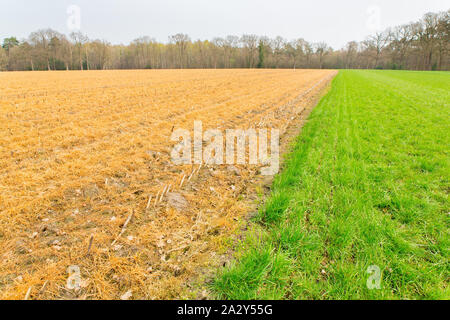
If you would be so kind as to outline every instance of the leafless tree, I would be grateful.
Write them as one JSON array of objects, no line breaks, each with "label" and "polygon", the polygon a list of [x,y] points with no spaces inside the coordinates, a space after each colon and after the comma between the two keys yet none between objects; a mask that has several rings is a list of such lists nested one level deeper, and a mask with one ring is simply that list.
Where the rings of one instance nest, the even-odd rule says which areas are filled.
[{"label": "leafless tree", "polygon": [[74,44],[78,51],[79,60],[80,70],[83,70],[83,48],[86,42],[87,44],[88,40],[88,37],[80,32],[72,32],[70,35],[70,37],[74,43]]},{"label": "leafless tree", "polygon": [[257,35],[243,35],[240,40],[243,45],[244,49],[247,59],[246,58],[247,63],[247,67],[251,68],[255,67],[256,53],[258,45],[258,40],[259,40]]},{"label": "leafless tree", "polygon": [[0,56],[0,70],[55,70],[98,69],[151,68],[253,68],[258,66],[258,48],[260,48],[265,67],[288,68],[370,68],[433,70],[450,70],[449,48],[450,38],[450,11],[437,13],[428,13],[418,21],[379,32],[361,42],[350,42],[340,50],[333,50],[325,43],[311,43],[301,38],[289,41],[280,36],[273,39],[256,35],[230,36],[208,40],[198,40],[194,42],[185,34],[179,34],[169,37],[169,43],[161,43],[149,37],[142,37],[133,41],[128,45],[113,45],[101,40],[89,40],[87,36],[79,32],[73,33],[68,37],[51,29],[43,29],[32,33],[28,39],[18,41],[14,36],[3,40]]},{"label": "leafless tree", "polygon": [[6,53],[4,49],[1,46],[0,49],[0,71],[6,71],[7,69],[8,62],[8,58]]},{"label": "leafless tree", "polygon": [[375,54],[375,59],[374,66],[375,68],[379,67],[379,63],[381,55],[383,50],[387,45],[390,39],[390,35],[391,33],[392,32],[389,31],[385,32],[377,32],[374,36],[370,36],[367,41],[368,41],[368,47],[373,50],[374,50]]},{"label": "leafless tree", "polygon": [[187,52],[186,54],[188,43],[191,41],[188,35],[180,33],[169,37],[169,41],[175,45],[177,49],[179,57],[179,66],[182,68],[188,67],[187,64],[187,56],[186,58]]},{"label": "leafless tree", "polygon": [[344,49],[345,51],[344,62],[345,60],[345,68],[348,69],[354,67],[355,67],[353,63],[354,63],[356,59],[355,59],[358,53],[358,48],[359,46],[357,42],[356,41],[352,41],[348,43],[347,44]]},{"label": "leafless tree", "polygon": [[271,46],[274,57],[275,63],[274,65],[276,69],[277,68],[279,67],[280,58],[281,59],[285,49],[286,41],[283,37],[279,36],[276,37],[276,38],[271,41]]},{"label": "leafless tree", "polygon": [[318,56],[319,69],[323,69],[324,57],[329,54],[332,50],[325,42],[319,42],[314,45],[316,55]]}]

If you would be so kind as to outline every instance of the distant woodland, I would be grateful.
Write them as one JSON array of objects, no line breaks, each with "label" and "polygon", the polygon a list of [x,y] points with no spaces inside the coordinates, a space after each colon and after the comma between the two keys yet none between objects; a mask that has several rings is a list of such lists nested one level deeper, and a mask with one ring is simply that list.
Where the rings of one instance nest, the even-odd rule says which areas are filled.
[{"label": "distant woodland", "polygon": [[114,69],[152,69],[187,68],[320,68],[433,70],[450,70],[450,44],[450,10],[445,12],[425,14],[420,21],[387,29],[383,32],[376,33],[361,42],[351,41],[341,50],[334,50],[324,42],[314,43],[301,38],[289,40],[279,36],[273,39],[267,37],[254,35],[230,36],[208,40],[193,41],[187,34],[178,34],[170,36],[167,43],[158,42],[150,37],[138,38],[128,45],[114,45],[102,40],[94,40],[79,32],[66,35],[50,29],[41,30],[31,33],[28,39],[19,40],[14,37],[3,39],[0,51],[0,71],[40,70],[91,70]]}]

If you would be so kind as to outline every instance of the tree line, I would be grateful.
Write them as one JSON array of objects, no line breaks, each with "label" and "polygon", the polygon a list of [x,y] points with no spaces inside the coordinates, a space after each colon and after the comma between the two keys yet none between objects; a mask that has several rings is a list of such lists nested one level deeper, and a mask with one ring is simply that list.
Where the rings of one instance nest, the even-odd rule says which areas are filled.
[{"label": "tree line", "polygon": [[168,43],[161,43],[150,37],[142,37],[133,41],[128,45],[113,45],[103,40],[91,40],[80,32],[74,32],[68,36],[51,29],[45,29],[34,32],[26,39],[20,41],[14,37],[4,39],[0,51],[0,71],[46,70],[89,70],[124,69],[214,68],[321,68],[430,70],[450,70],[449,42],[450,24],[450,10],[443,12],[425,14],[419,21],[378,32],[361,42],[351,41],[341,50],[334,50],[324,42],[312,43],[300,38],[289,41],[279,36],[273,39],[263,36],[247,35],[192,41],[188,35],[180,33],[169,37]]}]

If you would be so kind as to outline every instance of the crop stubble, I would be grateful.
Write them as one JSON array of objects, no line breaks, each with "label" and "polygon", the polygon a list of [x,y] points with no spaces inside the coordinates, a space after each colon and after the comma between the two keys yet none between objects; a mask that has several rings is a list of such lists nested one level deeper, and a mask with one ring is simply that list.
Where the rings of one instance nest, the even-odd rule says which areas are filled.
[{"label": "crop stubble", "polygon": [[[117,299],[130,289],[134,299],[155,299],[185,296],[202,297],[192,286],[192,279],[200,279],[209,266],[221,263],[228,248],[230,235],[238,232],[247,211],[245,201],[236,200],[251,197],[246,187],[258,176],[258,166],[237,166],[230,171],[226,166],[175,166],[170,162],[171,133],[174,128],[193,129],[193,120],[202,120],[204,129],[215,128],[222,130],[238,128],[279,128],[283,133],[294,116],[310,104],[337,72],[326,70],[162,70],[156,71],[121,71],[6,73],[0,75],[0,297],[21,299],[27,295],[32,299],[98,298]],[[81,290],[66,289],[68,266],[79,265],[81,272]],[[167,204],[167,194],[159,201],[163,188],[170,186],[172,192],[185,198],[188,205],[179,210]],[[132,219],[123,227],[133,211]]]}]

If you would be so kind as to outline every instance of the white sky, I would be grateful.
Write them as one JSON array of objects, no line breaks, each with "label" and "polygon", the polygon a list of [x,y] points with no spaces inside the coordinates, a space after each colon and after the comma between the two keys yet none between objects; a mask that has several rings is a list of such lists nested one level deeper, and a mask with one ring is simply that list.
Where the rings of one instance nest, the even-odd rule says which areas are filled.
[{"label": "white sky", "polygon": [[450,0],[288,0],[125,0],[0,0],[2,11],[0,22],[0,39],[11,36],[26,38],[33,31],[49,27],[66,34],[70,33],[67,23],[68,18],[67,9],[70,5],[78,5],[81,10],[81,31],[91,38],[103,39],[115,44],[120,43],[128,44],[132,40],[145,35],[166,42],[169,35],[182,32],[190,35],[192,39],[211,39],[217,36],[252,34],[274,37],[278,35],[291,39],[302,37],[311,42],[325,41],[337,50],[351,40],[363,40],[367,35],[372,34],[377,27],[384,28],[414,21],[420,18],[424,13],[442,11],[450,9]]}]

